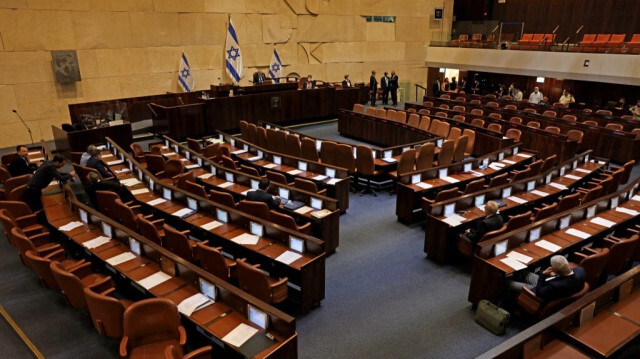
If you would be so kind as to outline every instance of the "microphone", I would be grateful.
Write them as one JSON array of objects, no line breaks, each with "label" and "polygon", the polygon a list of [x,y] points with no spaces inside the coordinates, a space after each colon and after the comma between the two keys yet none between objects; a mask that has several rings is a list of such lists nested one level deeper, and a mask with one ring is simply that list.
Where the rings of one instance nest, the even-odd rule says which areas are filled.
[{"label": "microphone", "polygon": [[178,99],[181,104],[184,105],[184,102],[182,98],[180,97],[182,96],[178,96]]},{"label": "microphone", "polygon": [[35,147],[34,142],[32,136],[32,132],[29,127],[15,108],[11,111],[16,114],[19,118],[23,124],[26,128],[29,134],[31,140],[32,146],[33,147]]}]

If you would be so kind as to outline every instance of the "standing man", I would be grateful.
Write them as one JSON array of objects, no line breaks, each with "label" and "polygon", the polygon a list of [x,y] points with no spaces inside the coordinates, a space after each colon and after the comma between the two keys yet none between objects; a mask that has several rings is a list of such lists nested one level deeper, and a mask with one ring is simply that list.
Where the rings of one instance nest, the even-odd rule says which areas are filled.
[{"label": "standing man", "polygon": [[434,82],[433,81],[432,88],[433,96],[435,97],[439,97],[441,93],[441,85],[438,77]]},{"label": "standing man", "polygon": [[377,87],[378,83],[375,74],[376,76],[376,72],[374,69],[371,73],[370,80],[371,100],[371,106],[375,107],[376,105],[376,101]]},{"label": "standing man", "polygon": [[387,105],[388,103],[389,89],[389,80],[388,73],[384,71],[384,76],[382,77],[380,82],[381,86],[382,94],[382,99],[383,105]]},{"label": "standing man", "polygon": [[266,77],[264,73],[260,70],[258,70],[255,74],[254,72],[253,80],[253,84],[255,85],[259,85],[263,84],[266,79]]},{"label": "standing man", "polygon": [[342,86],[345,87],[352,87],[352,84],[349,78],[349,75],[347,74],[345,75],[344,76],[344,80],[342,82]]},{"label": "standing man", "polygon": [[534,92],[531,93],[529,99],[529,103],[536,104],[540,103],[544,98],[544,95],[540,92],[538,87],[534,87]]},{"label": "standing man", "polygon": [[28,157],[28,148],[24,145],[20,145],[16,147],[16,155],[9,165],[9,171],[12,177],[15,177],[28,174],[32,174],[37,168],[37,165],[29,162]]},{"label": "standing man", "polygon": [[57,179],[60,182],[65,182],[71,179],[76,175],[75,171],[71,171],[70,173],[62,173],[57,171],[66,164],[66,159],[60,154],[55,154],[52,160],[44,162],[35,172],[33,176],[28,183],[25,192],[26,201],[32,211],[36,211],[42,208],[41,195],[41,191],[49,185],[53,179]]},{"label": "standing man", "polygon": [[391,72],[391,76],[389,84],[389,88],[391,93],[392,103],[393,107],[397,107],[398,103],[397,102],[397,91],[399,86],[398,83],[398,77],[394,69]]},{"label": "standing man", "polygon": [[451,90],[449,91],[456,91],[457,85],[457,81],[455,76],[453,76],[451,81],[449,89]]}]

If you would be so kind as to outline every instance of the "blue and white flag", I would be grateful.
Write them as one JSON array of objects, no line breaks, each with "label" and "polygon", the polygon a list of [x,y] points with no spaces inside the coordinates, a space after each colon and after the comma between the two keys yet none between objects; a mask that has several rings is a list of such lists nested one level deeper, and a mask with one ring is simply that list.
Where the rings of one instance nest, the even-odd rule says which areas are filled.
[{"label": "blue and white flag", "polygon": [[228,31],[226,38],[225,54],[226,62],[226,70],[228,74],[234,81],[234,82],[238,83],[243,76],[243,61],[240,48],[235,30],[232,24],[231,19],[229,19]]},{"label": "blue and white flag", "polygon": [[195,86],[195,81],[190,69],[190,67],[186,57],[184,53],[182,53],[178,76],[179,83],[182,88],[186,92],[190,92]]},{"label": "blue and white flag", "polygon": [[279,83],[279,78],[283,77],[283,65],[278,53],[277,52],[276,48],[274,47],[269,69],[269,76],[273,79],[275,83]]}]

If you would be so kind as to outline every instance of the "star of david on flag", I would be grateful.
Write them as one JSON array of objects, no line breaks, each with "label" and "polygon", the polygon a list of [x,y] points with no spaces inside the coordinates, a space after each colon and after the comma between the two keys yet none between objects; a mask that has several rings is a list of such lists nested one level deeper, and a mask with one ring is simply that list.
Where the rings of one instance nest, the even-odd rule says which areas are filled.
[{"label": "star of david on flag", "polygon": [[229,19],[228,31],[226,38],[225,53],[226,71],[228,75],[232,78],[235,83],[238,83],[243,76],[243,60],[240,48],[236,34],[235,30],[232,24],[231,19]]},{"label": "star of david on flag", "polygon": [[269,69],[269,76],[273,79],[275,83],[279,83],[279,79],[277,78],[283,77],[283,67],[282,62],[277,51],[275,47],[274,48]]},{"label": "star of david on flag", "polygon": [[195,86],[195,81],[190,69],[190,67],[186,57],[183,52],[181,56],[181,61],[178,73],[178,79],[180,87],[186,92],[190,92]]}]

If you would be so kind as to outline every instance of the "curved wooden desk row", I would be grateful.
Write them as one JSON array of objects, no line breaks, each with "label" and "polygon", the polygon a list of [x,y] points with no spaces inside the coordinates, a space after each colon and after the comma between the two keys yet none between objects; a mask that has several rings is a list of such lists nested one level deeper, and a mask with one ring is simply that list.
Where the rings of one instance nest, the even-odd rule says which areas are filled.
[{"label": "curved wooden desk row", "polygon": [[[485,112],[482,116],[465,113],[466,117],[475,118],[482,118],[487,123],[499,123],[503,128],[503,130],[515,127],[508,120],[512,117],[519,117],[524,121],[521,126],[525,126],[530,121],[535,121],[541,124],[541,128],[551,126],[560,128],[561,133],[566,133],[571,130],[578,130],[582,131],[584,135],[578,149],[579,150],[593,149],[596,155],[609,158],[617,162],[625,162],[631,159],[637,159],[637,153],[640,148],[640,140],[636,139],[635,135],[628,132],[622,132],[598,126],[588,125],[580,122],[576,123],[559,118],[552,118],[539,114],[533,114],[521,111],[505,109],[499,109],[494,107],[468,104],[470,105],[466,105],[467,111],[470,111],[469,107],[474,108],[480,108]],[[452,115],[461,114],[456,111],[433,107],[432,111],[442,111]],[[450,100],[445,100],[434,98],[429,98],[436,104],[451,104]],[[503,117],[502,121],[488,116],[492,113],[500,114]],[[529,127],[528,131],[535,130]],[[543,131],[542,129],[537,129],[537,131]]]},{"label": "curved wooden desk row", "polygon": [[216,131],[217,135],[204,138],[205,143],[209,143],[222,141],[230,146],[232,156],[243,163],[257,169],[263,174],[267,170],[283,174],[289,183],[296,177],[313,181],[320,190],[326,188],[328,196],[337,200],[342,214],[349,208],[349,184],[350,178],[347,169],[327,164],[312,161],[271,151],[265,149],[221,131]]},{"label": "curved wooden desk row", "polygon": [[[385,130],[385,136],[390,136],[398,139],[390,142],[401,144],[382,148],[371,146],[374,156],[374,162],[376,167],[386,172],[392,171],[396,168],[402,152],[412,147],[418,147],[426,143],[434,142],[439,148],[445,139],[436,135],[417,129],[404,125],[406,129],[402,129],[399,123],[389,120],[389,126],[394,126]],[[351,144],[328,139],[310,136],[293,130],[263,121],[259,121],[257,126],[262,126],[267,129],[274,129],[298,136],[301,140],[304,138],[309,138],[316,142],[316,146],[319,156],[322,157],[321,146],[322,141],[334,142],[352,147],[355,151],[355,146]],[[356,134],[346,136],[360,139],[368,141],[366,133],[372,129],[362,127]],[[339,114],[338,124],[340,133],[343,134],[341,129],[344,125],[342,118],[343,118],[345,113],[351,113],[351,111],[341,110]],[[346,127],[352,127],[351,123]],[[397,123],[398,127],[392,124]],[[393,136],[392,132],[396,133]]]},{"label": "curved wooden desk row", "polygon": [[[222,247],[223,254],[231,259],[246,258],[252,264],[260,263],[262,269],[268,272],[271,277],[278,278],[289,277],[290,299],[299,303],[301,310],[306,313],[321,302],[325,294],[325,243],[318,239],[280,226],[229,207],[224,206],[180,189],[157,178],[111,141],[107,139],[114,154],[124,159],[125,163],[110,165],[110,169],[118,176],[119,180],[136,179],[140,182],[128,187],[145,210],[165,219],[165,222],[181,230],[188,229],[195,238],[201,240],[209,240],[209,245]],[[282,255],[290,252],[289,243],[290,238],[304,241],[303,252],[299,258],[289,263],[281,262],[278,258]],[[251,233],[251,223],[258,225],[265,231],[255,244],[244,243],[240,240]],[[173,214],[180,211],[189,212],[181,218]],[[162,203],[150,204],[151,200]]]},{"label": "curved wooden desk row", "polygon": [[507,216],[520,214],[544,203],[549,203],[555,201],[562,195],[570,194],[576,188],[585,183],[600,171],[606,164],[601,162],[597,164],[588,160],[590,153],[583,153],[539,175],[514,182],[454,198],[445,201],[433,203],[431,207],[431,212],[426,214],[425,236],[424,251],[430,259],[440,262],[448,262],[456,252],[455,245],[459,237],[466,229],[475,227],[486,215],[484,211],[484,205],[491,200],[498,200],[504,204],[500,208],[500,213],[507,223]]},{"label": "curved wooden desk row", "polygon": [[[278,210],[295,218],[301,218],[311,223],[311,235],[324,241],[327,253],[333,253],[339,245],[339,219],[340,213],[337,200],[332,198],[309,192],[287,185],[271,182],[270,193],[285,198],[304,203],[304,208],[293,210],[282,208]],[[162,136],[166,146],[172,149],[181,159],[184,154],[186,159],[195,161],[200,167],[194,169],[198,182],[204,185],[207,189],[214,189],[218,191],[230,193],[236,201],[245,199],[248,191],[256,189],[261,178],[247,174],[243,172],[226,168],[208,159],[201,154],[166,136]],[[320,218],[313,214],[315,211],[312,206],[319,202],[323,209],[327,209],[330,213]],[[285,193],[289,196],[280,195]]]},{"label": "curved wooden desk row", "polygon": [[640,334],[640,266],[636,266],[599,287],[553,315],[543,320],[481,355],[476,359],[532,359],[599,358],[617,356],[630,358],[637,356],[637,346],[629,346]]},{"label": "curved wooden desk row", "polygon": [[412,223],[415,219],[414,212],[420,209],[421,197],[433,198],[441,190],[457,187],[461,189],[471,181],[483,178],[488,178],[522,168],[527,164],[533,162],[536,153],[526,150],[520,151],[521,145],[515,144],[495,152],[476,158],[469,159],[446,166],[439,166],[424,170],[407,173],[400,176],[397,185],[396,215],[401,223]]},{"label": "curved wooden desk row", "polygon": [[[633,223],[637,222],[640,214],[640,197],[634,197],[640,184],[640,177],[619,191],[528,225],[489,240],[481,242],[483,252],[490,253],[490,258],[486,259],[475,256],[473,264],[473,268],[468,300],[476,305],[481,299],[493,300],[499,297],[504,279],[518,271],[504,261],[506,257],[522,255],[532,258],[524,265],[528,270],[536,272],[548,266],[550,257],[556,254],[567,254],[593,244],[593,242],[613,233],[616,229],[629,227]],[[606,227],[597,223],[607,223]],[[594,223],[594,218],[600,218]]]},{"label": "curved wooden desk row", "polygon": [[[545,158],[554,154],[558,155],[558,160],[563,161],[568,158],[573,157],[577,151],[577,143],[574,141],[569,141],[566,135],[556,134],[539,129],[532,128],[525,125],[512,123],[483,116],[467,114],[464,121],[459,121],[442,117],[434,117],[448,122],[453,126],[458,126],[462,123],[471,122],[474,118],[479,118],[485,121],[485,123],[497,123],[502,126],[502,130],[505,134],[509,129],[518,129],[521,133],[520,141],[527,147],[538,152],[540,156]],[[405,108],[415,108],[416,110],[427,109],[431,111],[450,113],[453,115],[460,113],[453,111],[448,111],[434,107],[430,107],[412,103],[405,103]]]},{"label": "curved wooden desk row", "polygon": [[[539,116],[546,111],[554,111],[558,115],[553,119],[560,120],[565,115],[572,115],[577,117],[580,121],[589,120],[597,121],[602,128],[611,122],[618,123],[624,126],[625,131],[630,131],[640,125],[640,121],[632,118],[625,118],[592,112],[586,112],[580,109],[555,107],[551,105],[543,105],[504,99],[489,98],[485,96],[470,94],[455,94],[450,100],[454,101],[461,105],[465,104],[475,105],[470,103],[471,100],[479,100],[483,103],[479,104],[485,107],[488,102],[495,102],[503,107],[507,105],[515,105],[519,110],[523,111],[528,108],[534,109]],[[461,96],[466,98],[465,103],[456,99]],[[426,95],[425,98],[435,98]],[[629,115],[629,111],[624,114]]]},{"label": "curved wooden desk row", "polygon": [[[286,358],[297,357],[297,336],[294,318],[240,290],[127,228],[90,207],[76,200],[69,187],[65,186],[64,193],[43,196],[44,211],[51,227],[67,242],[74,252],[92,262],[94,270],[110,275],[120,289],[137,294],[138,299],[153,297],[166,298],[178,305],[186,299],[200,292],[200,280],[207,282],[213,287],[216,294],[215,302],[190,314],[182,313],[197,331],[230,357],[243,357],[250,348],[242,346],[236,347],[223,341],[223,338],[240,324],[246,325],[259,330],[254,336],[256,341],[262,339],[267,343],[257,350],[256,357],[263,358]],[[266,331],[248,320],[249,305],[267,314],[269,324]],[[142,280],[154,275],[159,276],[161,272],[171,277],[155,285],[147,284]],[[101,236],[108,237],[108,241],[100,246],[89,248],[83,244]],[[80,226],[68,231],[56,230],[70,222],[82,222]],[[140,245],[140,256],[132,253],[131,243]],[[117,260],[126,253],[130,259],[123,262]]]}]

